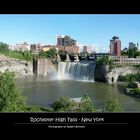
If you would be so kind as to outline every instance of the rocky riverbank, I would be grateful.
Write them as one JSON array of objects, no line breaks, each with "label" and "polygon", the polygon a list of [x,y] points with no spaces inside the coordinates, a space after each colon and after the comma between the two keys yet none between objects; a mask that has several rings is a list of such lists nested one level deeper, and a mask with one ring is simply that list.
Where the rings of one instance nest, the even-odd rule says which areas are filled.
[{"label": "rocky riverbank", "polygon": [[123,92],[127,95],[132,96],[130,97],[140,98],[140,94],[135,93],[135,89],[132,89],[125,87],[125,92]]},{"label": "rocky riverbank", "polygon": [[15,73],[15,77],[18,78],[18,77],[31,76],[33,75],[33,66],[32,62],[25,61],[12,58],[10,58],[4,55],[0,55],[0,71],[3,72],[8,69],[9,69],[10,72],[14,72]]}]

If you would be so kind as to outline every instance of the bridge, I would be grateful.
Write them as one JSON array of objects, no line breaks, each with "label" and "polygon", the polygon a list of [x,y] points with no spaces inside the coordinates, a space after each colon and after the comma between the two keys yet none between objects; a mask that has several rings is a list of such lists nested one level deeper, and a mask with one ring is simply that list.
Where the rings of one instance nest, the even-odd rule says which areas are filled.
[{"label": "bridge", "polygon": [[79,61],[94,61],[102,57],[103,56],[107,55],[108,57],[109,53],[94,53],[92,54],[87,55],[83,56],[80,56],[80,54],[75,55],[74,58],[74,62],[76,57],[77,61],[79,58]]}]

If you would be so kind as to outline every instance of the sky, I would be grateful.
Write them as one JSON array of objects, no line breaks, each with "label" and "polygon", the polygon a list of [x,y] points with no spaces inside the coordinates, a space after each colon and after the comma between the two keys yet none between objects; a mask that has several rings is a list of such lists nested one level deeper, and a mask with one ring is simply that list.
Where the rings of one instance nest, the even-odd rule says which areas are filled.
[{"label": "sky", "polygon": [[122,43],[122,49],[128,46],[129,42],[140,43],[140,14],[103,14],[9,14],[11,15],[6,14],[2,15],[1,13],[0,18],[0,42],[6,43],[10,45],[16,45],[17,43],[21,43],[26,42],[34,44],[35,43],[47,44],[51,44],[56,45],[56,39],[58,35],[67,35],[78,41],[78,45],[81,47],[84,45],[91,46],[93,51],[100,52],[107,52],[109,49],[109,43],[110,39],[114,36],[118,36]]}]

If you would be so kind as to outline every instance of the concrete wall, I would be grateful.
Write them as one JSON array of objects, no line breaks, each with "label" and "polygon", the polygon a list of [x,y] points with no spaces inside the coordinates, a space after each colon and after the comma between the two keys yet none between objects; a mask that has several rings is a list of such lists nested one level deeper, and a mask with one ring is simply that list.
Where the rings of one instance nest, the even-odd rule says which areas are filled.
[{"label": "concrete wall", "polygon": [[38,59],[37,64],[37,76],[46,76],[47,74],[47,59]]},{"label": "concrete wall", "polygon": [[51,59],[46,59],[48,58],[42,59],[41,58],[37,60],[37,76],[43,76],[41,77],[45,76],[52,77],[54,76],[54,72],[56,76],[56,68],[54,64],[53,64]]}]

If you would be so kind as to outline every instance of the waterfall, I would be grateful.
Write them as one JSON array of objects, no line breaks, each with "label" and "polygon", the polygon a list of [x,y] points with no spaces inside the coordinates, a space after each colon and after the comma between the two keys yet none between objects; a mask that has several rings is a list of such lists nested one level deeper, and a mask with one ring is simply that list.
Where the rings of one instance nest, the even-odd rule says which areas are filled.
[{"label": "waterfall", "polygon": [[93,63],[83,63],[77,62],[79,63],[73,62],[59,62],[58,65],[58,79],[61,80],[73,80],[94,82],[94,74],[95,64]]}]

